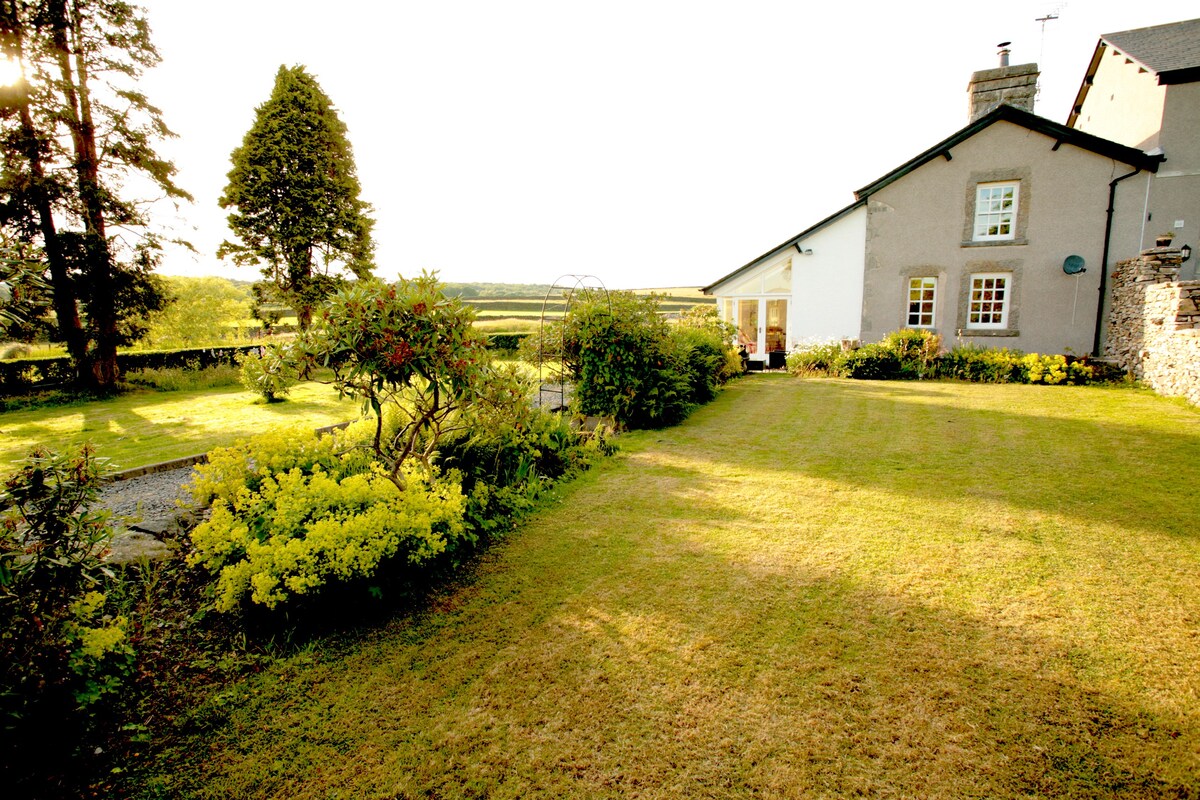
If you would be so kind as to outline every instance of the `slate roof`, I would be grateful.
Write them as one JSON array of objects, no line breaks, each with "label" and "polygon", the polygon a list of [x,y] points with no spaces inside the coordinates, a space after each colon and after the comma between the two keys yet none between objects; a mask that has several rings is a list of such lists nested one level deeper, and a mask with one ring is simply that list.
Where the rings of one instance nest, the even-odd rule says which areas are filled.
[{"label": "slate roof", "polygon": [[1149,155],[1142,151],[1074,129],[1009,105],[1001,105],[986,115],[972,122],[954,134],[855,192],[856,201],[768,251],[702,289],[706,295],[717,286],[757,266],[865,204],[871,195],[938,157],[951,160],[953,148],[995,123],[1002,121],[1012,123],[1043,134],[1055,140],[1059,144],[1069,144],[1150,172],[1156,172],[1163,157]]},{"label": "slate roof", "polygon": [[995,123],[1001,121],[1009,122],[1046,135],[1061,144],[1066,143],[1150,172],[1156,172],[1162,157],[1148,155],[1141,150],[1074,129],[1009,105],[1002,105],[969,124],[951,136],[873,182],[855,192],[856,199],[863,200],[933,159],[940,156],[949,160],[954,147]]},{"label": "slate roof", "polygon": [[1159,84],[1169,83],[1190,82],[1200,78],[1197,74],[1187,75],[1188,71],[1200,71],[1200,19],[1184,21],[1142,28],[1103,35],[1100,39],[1159,75]]}]

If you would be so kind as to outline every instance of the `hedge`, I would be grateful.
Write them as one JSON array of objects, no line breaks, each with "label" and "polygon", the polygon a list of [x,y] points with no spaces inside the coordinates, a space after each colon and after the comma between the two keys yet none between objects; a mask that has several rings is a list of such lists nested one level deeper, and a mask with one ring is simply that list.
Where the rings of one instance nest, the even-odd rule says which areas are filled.
[{"label": "hedge", "polygon": [[[161,351],[142,351],[117,354],[118,369],[124,374],[148,369],[169,369],[198,370],[223,365],[234,365],[238,354],[258,349],[258,345],[235,346]],[[66,385],[73,382],[76,373],[68,356],[29,358],[0,362],[0,394],[8,396],[24,394],[32,391]]]},{"label": "hedge", "polygon": [[526,333],[494,333],[488,335],[488,346],[490,350],[515,351],[518,347],[522,339],[526,338],[530,334]]},{"label": "hedge", "polygon": [[[200,370],[222,365],[235,365],[237,354],[258,350],[259,344],[220,347],[120,353],[116,356],[121,374],[150,369]],[[0,361],[0,395],[9,396],[21,395],[38,390],[67,385],[73,382],[75,374],[71,360],[66,356],[28,358]],[[497,333],[488,335],[489,348],[495,350],[514,351],[527,333]]]}]

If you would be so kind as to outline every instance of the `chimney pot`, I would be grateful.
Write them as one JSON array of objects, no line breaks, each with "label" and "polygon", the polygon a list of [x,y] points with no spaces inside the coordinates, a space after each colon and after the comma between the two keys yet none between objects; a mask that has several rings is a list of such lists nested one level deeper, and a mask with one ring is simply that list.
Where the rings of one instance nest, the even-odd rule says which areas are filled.
[{"label": "chimney pot", "polygon": [[1011,53],[1009,46],[1012,42],[1000,42],[998,46],[1000,49],[998,53],[999,57],[999,65],[1001,68],[1010,66],[1009,57]]}]

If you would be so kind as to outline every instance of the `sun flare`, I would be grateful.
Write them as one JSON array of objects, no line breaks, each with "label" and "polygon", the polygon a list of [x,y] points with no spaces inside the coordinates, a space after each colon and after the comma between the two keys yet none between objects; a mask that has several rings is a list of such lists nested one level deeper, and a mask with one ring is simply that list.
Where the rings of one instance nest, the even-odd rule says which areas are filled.
[{"label": "sun flare", "polygon": [[0,86],[12,86],[18,83],[23,77],[23,70],[19,61],[10,57],[0,58]]}]

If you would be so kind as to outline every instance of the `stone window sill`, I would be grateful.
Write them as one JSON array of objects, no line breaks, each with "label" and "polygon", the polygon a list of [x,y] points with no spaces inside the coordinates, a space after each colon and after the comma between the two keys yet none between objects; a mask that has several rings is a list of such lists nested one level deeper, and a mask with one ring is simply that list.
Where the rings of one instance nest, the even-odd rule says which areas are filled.
[{"label": "stone window sill", "polygon": [[958,329],[957,334],[958,338],[1004,337],[1016,337],[1020,335],[1019,330],[1007,329]]},{"label": "stone window sill", "polygon": [[961,247],[967,248],[988,247],[1023,246],[1028,244],[1028,240],[1024,238],[1016,238],[1018,239],[1006,240],[968,241],[961,242]]}]

